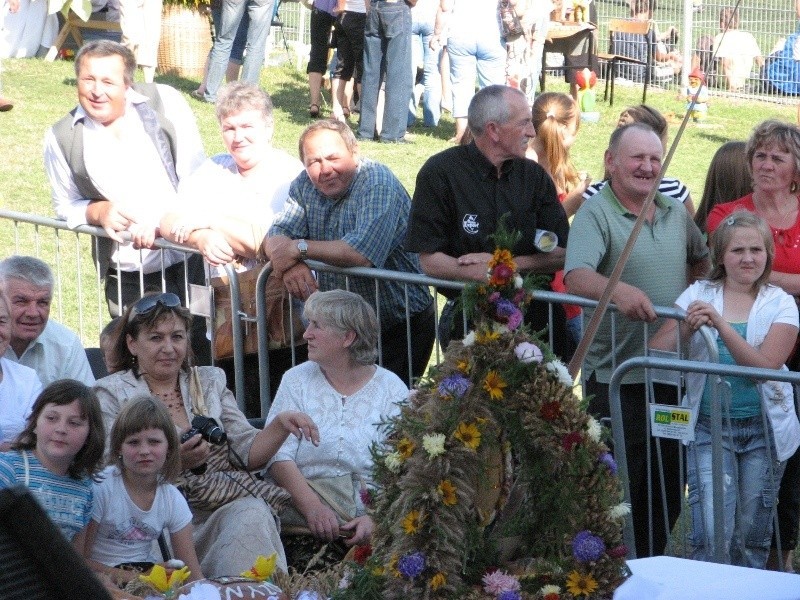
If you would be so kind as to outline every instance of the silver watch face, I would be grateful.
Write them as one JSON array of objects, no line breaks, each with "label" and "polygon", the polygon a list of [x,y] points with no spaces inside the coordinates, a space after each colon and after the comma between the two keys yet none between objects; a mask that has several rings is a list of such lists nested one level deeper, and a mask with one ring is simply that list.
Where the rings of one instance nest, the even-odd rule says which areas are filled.
[{"label": "silver watch face", "polygon": [[307,253],[308,249],[308,245],[306,241],[302,240],[298,242],[297,247],[300,252],[304,255]]}]

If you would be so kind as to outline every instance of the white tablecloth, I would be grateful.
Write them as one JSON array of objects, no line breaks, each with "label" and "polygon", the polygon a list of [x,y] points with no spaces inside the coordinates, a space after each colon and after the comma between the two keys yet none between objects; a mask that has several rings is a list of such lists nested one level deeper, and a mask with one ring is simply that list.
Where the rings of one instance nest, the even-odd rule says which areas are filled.
[{"label": "white tablecloth", "polygon": [[800,600],[800,575],[762,570],[662,556],[627,561],[633,575],[614,593],[613,600]]}]

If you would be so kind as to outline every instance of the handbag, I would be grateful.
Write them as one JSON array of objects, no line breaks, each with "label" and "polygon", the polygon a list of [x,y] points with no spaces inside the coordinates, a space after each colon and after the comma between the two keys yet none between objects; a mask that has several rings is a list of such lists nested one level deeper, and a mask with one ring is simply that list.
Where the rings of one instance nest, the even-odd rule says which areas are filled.
[{"label": "handbag", "polygon": [[500,0],[498,5],[500,17],[502,32],[507,41],[511,41],[523,35],[524,29],[520,19],[515,10],[508,0]]},{"label": "handbag", "polygon": [[[267,312],[266,317],[269,350],[301,345],[306,343],[303,337],[305,326],[302,320],[301,311],[297,306],[292,310],[290,306],[292,299],[282,282],[281,278],[272,273],[268,279],[265,292]],[[213,350],[215,360],[233,357],[233,337],[230,288],[227,276],[211,278],[214,300],[214,336]],[[256,268],[237,273],[240,295],[240,305],[239,310],[249,315],[256,314],[256,282],[261,269]],[[242,326],[244,335],[244,354],[257,354],[259,348],[256,323],[244,322]]]}]

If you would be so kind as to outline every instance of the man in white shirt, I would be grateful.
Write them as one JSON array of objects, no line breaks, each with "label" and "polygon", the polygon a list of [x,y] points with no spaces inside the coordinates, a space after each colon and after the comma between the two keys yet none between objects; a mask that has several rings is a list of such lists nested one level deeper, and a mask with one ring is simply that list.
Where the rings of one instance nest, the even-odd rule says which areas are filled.
[{"label": "man in white shirt", "polygon": [[82,344],[77,335],[64,326],[49,319],[53,285],[53,276],[49,266],[37,258],[17,255],[8,258],[0,262],[0,282],[8,301],[12,325],[10,344],[3,357],[26,366],[36,371],[42,384],[46,385],[58,379],[69,378],[78,380],[91,387],[95,381]]},{"label": "man in white shirt", "polygon": [[[52,190],[52,199],[56,213],[72,227],[87,224],[102,226],[110,238],[118,243],[112,249],[103,244],[98,252],[102,271],[106,276],[106,296],[111,316],[117,316],[144,291],[164,289],[177,294],[186,302],[184,270],[188,270],[188,283],[205,284],[205,279],[201,256],[190,255],[184,268],[183,253],[153,249],[154,240],[160,235],[159,220],[175,201],[180,182],[206,159],[194,116],[183,97],[174,89],[165,85],[133,84],[136,61],[130,50],[115,42],[100,40],[88,43],[79,50],[75,60],[79,105],[46,133],[44,159]],[[201,318],[192,333],[196,362],[203,364],[208,361],[208,346]],[[130,233],[130,241],[125,241],[119,234],[124,231]]]}]

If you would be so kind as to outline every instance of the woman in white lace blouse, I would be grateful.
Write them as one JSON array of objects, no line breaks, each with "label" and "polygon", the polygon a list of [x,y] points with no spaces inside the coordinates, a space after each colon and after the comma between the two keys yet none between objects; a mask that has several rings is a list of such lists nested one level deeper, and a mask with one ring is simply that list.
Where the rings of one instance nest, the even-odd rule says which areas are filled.
[{"label": "woman in white lace blouse", "polygon": [[[374,526],[360,501],[360,489],[370,485],[372,462],[370,447],[384,439],[381,422],[399,412],[398,404],[408,397],[409,389],[395,374],[375,364],[377,356],[378,325],[374,310],[358,295],[341,289],[314,293],[306,302],[304,313],[309,322],[304,336],[308,342],[308,362],[298,365],[285,373],[266,422],[281,412],[290,409],[304,411],[313,418],[319,428],[321,444],[313,449],[307,444],[296,444],[287,440],[270,462],[269,473],[276,482],[290,493],[294,507],[314,537],[328,541],[343,537],[347,546],[368,543]],[[321,497],[339,497],[332,505]]]}]

